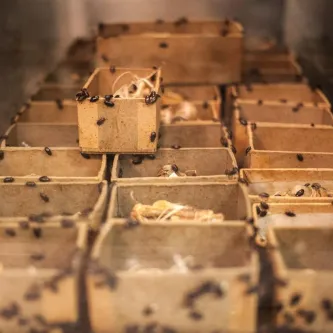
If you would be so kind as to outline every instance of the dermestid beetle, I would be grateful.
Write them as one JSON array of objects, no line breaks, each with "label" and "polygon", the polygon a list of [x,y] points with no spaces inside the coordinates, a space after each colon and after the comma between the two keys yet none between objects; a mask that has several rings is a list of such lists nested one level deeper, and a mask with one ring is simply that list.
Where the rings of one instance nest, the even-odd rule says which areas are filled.
[{"label": "dermestid beetle", "polygon": [[52,156],[52,152],[50,148],[49,147],[45,147],[44,150],[49,156]]},{"label": "dermestid beetle", "polygon": [[96,123],[99,127],[100,126],[103,125],[106,120],[106,118],[104,117],[102,117],[98,119]]}]

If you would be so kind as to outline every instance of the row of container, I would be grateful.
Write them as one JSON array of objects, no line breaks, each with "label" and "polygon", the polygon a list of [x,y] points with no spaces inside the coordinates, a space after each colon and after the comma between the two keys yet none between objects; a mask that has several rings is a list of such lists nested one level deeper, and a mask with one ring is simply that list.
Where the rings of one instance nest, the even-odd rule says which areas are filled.
[{"label": "row of container", "polygon": [[[252,207],[248,192],[262,202],[259,189],[271,185],[268,174],[266,183],[257,185],[251,170],[243,170],[239,184],[230,132],[219,123],[213,108],[220,98],[194,97],[200,106],[207,100],[213,100],[203,114],[208,119],[161,126],[160,148],[153,159],[145,158],[140,164],[134,163],[135,156],[123,154],[116,155],[111,166],[106,157],[81,154],[77,146],[78,135],[76,113],[66,108],[77,106],[66,99],[66,95],[47,95],[50,89],[64,90],[57,84],[69,75],[59,73],[56,87],[46,86],[32,99],[52,100],[44,103],[49,107],[35,111],[35,105],[42,106],[43,102],[33,102],[17,119],[2,141],[0,168],[2,181],[11,176],[15,181],[0,185],[4,200],[0,218],[4,248],[0,252],[0,260],[3,265],[0,307],[1,311],[0,322],[5,330],[25,332],[31,329],[65,330],[75,323],[85,324],[87,315],[94,332],[194,332],[225,331],[238,333],[256,331],[262,309],[258,308],[262,288],[270,281],[258,278],[262,263],[253,247],[254,242],[251,224],[259,227],[263,220],[257,218],[256,204]],[[276,266],[274,290],[282,293],[268,311],[275,315],[280,308],[280,322],[293,320],[297,327],[316,329],[327,328],[330,317],[330,308],[322,310],[321,301],[331,304],[324,294],[330,282],[329,275],[318,274],[318,270],[329,262],[329,256],[321,250],[330,251],[331,233],[329,229],[317,235],[322,240],[317,248],[313,247],[312,235],[319,232],[312,226],[301,233],[288,225],[277,227],[263,235],[271,246],[267,247]],[[171,221],[153,221],[139,224],[129,218],[134,205],[138,203],[149,205],[162,199],[224,214],[223,223]],[[246,61],[252,64],[244,72],[244,78],[256,76],[256,80],[275,81],[282,75],[296,81],[300,79],[300,69],[295,65],[281,65],[281,70],[257,70],[256,57],[260,57],[260,65],[264,67],[263,52],[246,55]],[[277,214],[290,210],[296,214],[313,211],[328,220],[333,212],[330,204],[312,205],[271,203],[271,198],[265,200]],[[158,170],[166,164],[175,164],[181,169],[194,169],[198,175],[172,179],[157,177]],[[120,35],[132,30],[132,26],[116,25]],[[92,245],[92,231],[100,229],[99,236]],[[113,37],[107,34],[110,41],[100,41],[107,51]],[[290,266],[290,258],[296,258],[301,263],[296,267]],[[113,54],[102,53],[101,60],[108,62]],[[322,289],[318,299],[311,289],[317,287]],[[88,42],[78,47],[85,56]],[[83,74],[70,78],[75,80],[85,82]],[[303,288],[298,280],[307,273]],[[112,189],[108,188],[105,177],[113,183]],[[295,253],[295,240],[301,243]],[[174,29],[185,29],[182,23]],[[40,181],[46,175],[49,181]],[[309,269],[317,270],[312,274],[308,273]],[[103,34],[109,30],[103,26]],[[71,57],[77,53],[71,49]],[[50,75],[47,81],[55,79]]]},{"label": "row of container", "polygon": [[[193,323],[199,322],[199,331],[208,328],[250,332],[255,330],[257,313],[258,291],[264,284],[258,280],[259,262],[248,241],[251,234],[243,220],[251,218],[251,208],[245,186],[236,183],[178,184],[122,184],[113,186],[107,221],[94,245],[88,273],[81,267],[83,258],[88,248],[88,221],[96,220],[102,213],[107,201],[106,185],[87,184],[49,184],[31,189],[23,185],[9,185],[2,188],[7,205],[2,208],[1,227],[2,296],[1,303],[2,312],[18,303],[20,313],[8,317],[2,317],[3,325],[19,325],[23,317],[30,321],[29,327],[40,324],[40,317],[46,318],[48,325],[55,322],[75,322],[80,312],[79,301],[85,294],[76,292],[80,286],[79,277],[85,272],[90,319],[96,332],[121,331],[131,324],[144,327],[153,321],[163,326],[170,326],[170,318],[174,317],[172,328],[192,331]],[[260,237],[266,237],[275,267],[276,290],[282,293],[275,298],[284,305],[282,314],[291,313],[297,326],[314,329],[329,328],[330,322],[329,312],[322,311],[322,303],[327,297],[331,281],[330,260],[333,208],[331,203],[269,203],[269,215],[258,218],[255,204],[253,210],[254,222],[261,230]],[[222,223],[196,223],[164,221],[137,224],[127,221],[135,201],[147,204],[166,198],[171,201],[223,213],[226,220]],[[13,207],[6,199],[16,191],[22,194],[18,201],[24,204],[19,211],[12,212]],[[316,313],[316,317],[309,322],[297,314],[300,309]],[[216,321],[210,314],[219,311],[225,316],[225,321]],[[41,194],[50,199],[47,203],[41,200]],[[171,292],[165,294],[165,287]],[[296,297],[295,304],[290,300]],[[13,278],[17,282],[12,286]],[[68,269],[73,264],[73,271]],[[275,227],[267,229],[268,225]],[[292,212],[292,216],[285,213]]]},{"label": "row of container", "polygon": [[[332,152],[329,145],[332,133],[332,118],[330,102],[319,89],[309,87],[306,79],[301,79],[299,83],[291,83],[286,79],[277,84],[271,84],[260,82],[231,87],[227,93],[227,119],[233,130],[233,143],[237,150],[236,158],[238,163],[246,168],[240,170],[240,181],[246,184],[252,207],[253,227],[256,244],[264,248],[261,257],[261,287],[268,293],[259,299],[261,309],[271,308],[272,317],[262,310],[261,322],[268,331],[272,329],[270,320],[275,319],[276,326],[283,331],[318,332],[330,332],[332,328],[332,296],[330,292],[332,277],[330,258],[332,251],[332,217],[331,171],[332,163],[331,159]],[[270,55],[271,62],[275,58]]]},{"label": "row of container", "polygon": [[[3,249],[0,254],[7,280],[2,283],[0,306],[1,310],[0,323],[4,330],[26,332],[32,329],[65,330],[77,324],[80,332],[87,331],[86,316],[95,332],[134,332],[138,330],[172,332],[180,329],[191,330],[200,316],[206,316],[199,328],[239,328],[238,318],[244,315],[250,317],[240,328],[255,325],[254,315],[248,316],[243,306],[234,302],[238,297],[227,292],[229,282],[239,284],[236,276],[244,272],[253,274],[253,283],[257,281],[256,256],[249,254],[254,266],[247,264],[248,255],[239,250],[243,258],[229,258],[226,247],[211,255],[217,239],[223,237],[230,242],[239,240],[246,249],[246,228],[241,220],[251,213],[244,186],[237,184],[237,166],[225,128],[220,123],[220,93],[216,87],[165,87],[165,97],[169,91],[181,95],[196,106],[199,120],[160,126],[159,148],[154,157],[146,157],[140,164],[134,163],[135,156],[123,154],[114,156],[113,161],[105,155],[82,154],[78,146],[78,121],[75,94],[87,81],[94,66],[88,53],[93,50],[92,44],[79,42],[77,49],[70,48],[68,59],[47,77],[41,89],[13,120],[13,126],[2,136],[0,169],[2,198],[4,209],[0,209],[3,229]],[[219,213],[223,212],[225,219],[232,221],[230,227],[196,224],[172,223],[145,224],[133,229],[128,219],[136,201],[148,204],[166,198],[172,202],[179,202],[205,209],[212,209]],[[176,257],[192,256],[197,258],[196,266],[205,265],[209,255],[212,267],[196,274],[179,275]],[[165,178],[157,177],[159,171],[165,164],[177,164],[180,170],[193,169],[197,175],[180,178],[171,183]],[[184,307],[191,290],[200,287],[213,298],[213,302],[202,297],[200,308],[209,310],[202,314],[190,304]],[[230,321],[226,311],[226,321],[222,326],[213,319],[221,308],[234,304],[235,317]],[[142,274],[127,269],[132,260],[138,260],[148,272]],[[231,76],[225,70],[222,75],[228,80],[239,79],[237,71]],[[166,284],[175,290],[178,296],[167,295],[164,291]],[[169,70],[171,80],[182,69],[172,64],[173,74]],[[6,253],[15,253],[20,260],[6,260]],[[92,247],[92,236],[101,228],[100,233]],[[254,303],[255,295],[249,295],[246,304]],[[225,279],[225,286],[221,287],[217,273]],[[111,190],[103,178],[115,184]],[[205,252],[197,249],[197,242],[201,242]],[[207,37],[210,43],[223,38]],[[153,292],[141,295],[146,286]],[[12,282],[14,276],[19,287],[15,289]],[[173,49],[173,40],[167,40],[168,46]],[[77,50],[82,56],[74,62]],[[170,319],[176,319],[175,324],[170,324]],[[186,242],[180,236],[186,233]],[[89,310],[84,307],[83,303],[88,303]],[[103,60],[110,54],[103,54]]]}]

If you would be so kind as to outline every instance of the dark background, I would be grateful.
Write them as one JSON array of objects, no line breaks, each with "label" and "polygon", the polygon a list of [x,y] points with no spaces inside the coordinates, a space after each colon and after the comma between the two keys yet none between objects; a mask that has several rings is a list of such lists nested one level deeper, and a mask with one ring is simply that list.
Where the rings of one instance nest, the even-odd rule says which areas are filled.
[{"label": "dark background", "polygon": [[328,0],[1,0],[0,25],[0,134],[8,127],[10,118],[30,95],[36,91],[46,72],[52,70],[63,54],[65,49],[74,38],[82,36],[93,36],[99,22],[153,21],[160,18],[173,20],[185,15],[190,19],[218,19],[227,17],[231,18],[236,17],[242,22],[246,30],[246,44],[248,48],[255,47],[260,40],[269,40],[276,44],[285,44],[302,57],[310,59],[310,62],[320,61],[322,52],[329,50],[329,45],[333,38],[333,30],[330,26],[333,15],[333,0]]}]

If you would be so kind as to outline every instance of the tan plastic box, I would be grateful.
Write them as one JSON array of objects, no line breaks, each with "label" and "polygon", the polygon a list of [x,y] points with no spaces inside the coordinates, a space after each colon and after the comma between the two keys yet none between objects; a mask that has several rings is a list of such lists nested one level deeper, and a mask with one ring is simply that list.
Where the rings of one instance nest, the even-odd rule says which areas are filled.
[{"label": "tan plastic box", "polygon": [[237,150],[236,158],[241,166],[244,160],[245,152],[249,142],[246,124],[249,123],[254,123],[263,122],[273,126],[278,123],[301,124],[305,124],[313,126],[320,125],[333,125],[333,118],[329,108],[321,108],[313,106],[303,107],[295,107],[283,105],[277,102],[274,104],[265,105],[265,101],[259,104],[256,102],[250,103],[240,103],[236,102],[235,105],[232,118],[232,129],[234,136],[234,144]]},{"label": "tan plastic box", "polygon": [[316,203],[333,202],[333,198],[330,196],[315,197],[307,196],[306,194],[298,197],[294,196],[274,196],[274,194],[284,193],[291,190],[296,186],[302,186],[309,183],[309,189],[314,184],[319,184],[326,189],[329,195],[333,195],[333,169],[311,169],[240,169],[240,178],[244,179],[248,185],[249,199],[250,197],[251,202],[259,202],[263,200],[260,196],[261,193],[266,193],[270,195],[269,198],[265,198],[264,201],[275,203]]},{"label": "tan plastic box", "polygon": [[[153,160],[147,157],[139,164],[134,164],[136,160],[132,155],[116,155],[114,159],[112,168],[111,181],[119,183],[131,182],[140,183],[150,182],[163,183],[180,182],[178,183],[197,182],[220,182],[233,181],[238,179],[237,165],[233,153],[227,148],[185,148],[177,150],[164,148],[157,150]],[[180,172],[190,171],[192,170],[196,172],[196,176],[176,177],[157,177],[158,173],[164,165],[176,165]],[[234,169],[236,174],[229,175]]]},{"label": "tan plastic box", "polygon": [[[200,333],[226,330],[233,332],[256,332],[257,294],[250,291],[258,284],[258,261],[257,254],[251,251],[248,241],[247,231],[244,223],[234,222],[219,224],[178,223],[174,224],[146,224],[131,229],[125,227],[124,223],[114,223],[110,221],[104,227],[97,241],[92,253],[93,265],[87,277],[88,298],[92,327],[95,333],[109,333],[133,330],[145,331],[152,326],[161,331],[167,332],[171,331]],[[179,270],[175,267],[174,262],[182,262],[191,259],[197,270],[184,268]],[[139,263],[136,268],[128,269],[135,262]],[[234,244],[239,245],[235,249]],[[106,279],[109,283],[103,283]]]},{"label": "tan plastic box", "polygon": [[331,319],[331,310],[330,306],[333,296],[332,292],[333,288],[332,250],[333,242],[333,228],[328,226],[324,227],[318,227],[314,225],[305,227],[289,226],[275,227],[269,232],[268,239],[271,246],[269,250],[273,266],[274,275],[277,282],[275,285],[275,302],[277,310],[276,323],[280,326],[284,325],[294,330],[298,330],[325,333],[333,332],[333,323]]},{"label": "tan plastic box", "polygon": [[320,126],[312,127],[308,125],[281,124],[273,126],[262,123],[258,123],[254,131],[248,124],[249,142],[251,149],[245,158],[245,167],[250,168],[331,168],[333,161],[333,130],[332,126]]},{"label": "tan plastic box", "polygon": [[57,182],[103,181],[106,171],[106,166],[107,160],[106,155],[82,155],[79,148],[11,148],[2,148],[3,157],[0,162],[0,182],[5,182],[7,177],[12,177],[15,183],[25,183],[28,181],[37,181],[42,176],[46,175],[54,181]]},{"label": "tan plastic box", "polygon": [[239,82],[241,78],[241,65],[243,50],[243,28],[238,22],[228,21],[189,22],[184,20],[181,24],[168,22],[121,24],[101,24],[99,32],[100,36],[97,40],[97,52],[98,60],[101,65],[113,65],[118,66],[141,67],[163,66],[164,83],[190,83],[217,84]]},{"label": "tan plastic box", "polygon": [[[84,152],[95,153],[100,153],[104,152],[113,153],[152,153],[156,151],[159,129],[160,103],[160,98],[156,97],[156,102],[150,104],[143,98],[114,98],[109,102],[109,106],[105,105],[106,100],[104,95],[112,95],[124,84],[129,82],[129,75],[124,74],[129,72],[140,77],[147,77],[153,75],[156,71],[156,79],[152,90],[158,95],[160,88],[160,82],[161,70],[117,68],[111,71],[109,68],[97,68],[84,87],[88,92],[90,96],[82,101],[77,101],[78,113],[79,137],[79,144]],[[91,102],[92,96],[100,96],[97,101]]]},{"label": "tan plastic box", "polygon": [[108,187],[106,181],[101,182],[71,183],[56,183],[50,179],[47,181],[29,182],[25,184],[13,183],[0,183],[1,206],[0,213],[0,222],[9,222],[31,221],[41,223],[48,221],[53,222],[60,222],[65,219],[66,220],[75,221],[79,219],[84,219],[93,226],[100,225],[106,204]]},{"label": "tan plastic box", "polygon": [[9,221],[0,225],[0,262],[1,266],[0,277],[0,305],[1,309],[0,326],[3,332],[11,332],[24,333],[28,331],[42,331],[46,329],[56,333],[62,331],[63,323],[74,326],[79,318],[79,304],[83,301],[79,291],[80,277],[82,269],[83,257],[87,249],[86,242],[87,226],[83,223],[69,225],[65,228],[56,223],[49,223],[41,224],[33,223],[25,225]]}]

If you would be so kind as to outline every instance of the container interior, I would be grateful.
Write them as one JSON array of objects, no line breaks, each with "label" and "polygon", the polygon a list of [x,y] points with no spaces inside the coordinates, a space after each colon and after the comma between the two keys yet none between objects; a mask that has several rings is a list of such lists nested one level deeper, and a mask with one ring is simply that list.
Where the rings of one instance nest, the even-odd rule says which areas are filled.
[{"label": "container interior", "polygon": [[333,123],[331,114],[328,110],[316,107],[305,107],[299,108],[295,113],[294,107],[286,105],[268,105],[246,104],[240,104],[238,109],[240,117],[248,121],[255,122],[289,123],[300,124],[309,124],[332,125]]},{"label": "container interior", "polygon": [[312,90],[308,85],[304,84],[288,84],[285,83],[281,84],[270,84],[266,85],[256,84],[252,85],[249,91],[245,86],[240,86],[238,95],[240,99],[258,100],[269,101],[278,101],[282,99],[288,102],[294,102],[313,103],[317,103],[324,102],[321,97],[317,92]]},{"label": "container interior", "polygon": [[[293,189],[296,186],[303,186],[304,184],[311,183],[311,184],[315,183],[319,183],[322,187],[326,188],[329,194],[332,195],[333,193],[333,180],[322,180],[314,178],[315,179],[307,179],[294,180],[290,179],[289,181],[275,181],[273,182],[268,180],[266,181],[258,182],[254,183],[250,183],[248,187],[249,195],[257,195],[261,193],[265,192],[269,194],[273,197],[278,192],[283,193]],[[302,196],[302,198],[306,197],[311,198],[308,196]],[[317,199],[323,197],[316,197]],[[275,198],[281,198],[280,196]]]},{"label": "container interior", "polygon": [[333,190],[333,171],[327,170],[318,171],[317,169],[246,169],[242,169],[243,175],[241,176],[249,182],[248,190],[250,195],[257,195],[263,192],[273,195],[278,191],[286,192],[287,190],[291,190],[294,186],[299,185],[318,183],[329,191]]},{"label": "container interior", "polygon": [[[129,85],[133,80],[135,81],[139,78],[145,78],[149,79],[157,71],[152,69],[130,69],[116,68],[115,73],[111,73],[110,68],[100,68],[91,78],[86,87],[91,97],[92,96],[97,95],[101,96],[110,95],[114,94],[118,89],[124,85]],[[159,91],[159,82],[155,82],[154,90],[157,92]]]},{"label": "container interior", "polygon": [[168,95],[168,93],[175,93],[180,95],[185,99],[183,100],[194,101],[203,101],[216,100],[219,98],[218,93],[218,87],[214,86],[204,86],[206,85],[198,86],[193,86],[187,85],[189,86],[175,85],[169,85],[165,87],[165,95]]},{"label": "container interior", "polygon": [[322,152],[333,153],[333,129],[329,128],[316,128],[308,127],[310,128],[292,127],[261,127],[259,125],[253,133],[253,145],[256,150],[283,151],[304,152]]},{"label": "container interior", "polygon": [[6,146],[11,147],[78,147],[78,126],[75,124],[61,124],[53,123],[55,124],[47,123],[42,124],[36,123],[17,123],[11,130],[6,141]]},{"label": "container interior", "polygon": [[52,101],[48,102],[32,102],[29,108],[25,110],[17,122],[25,122],[36,123],[55,123],[74,124],[78,124],[77,110],[77,106],[75,102],[71,102],[65,101],[59,106],[56,101]]},{"label": "container interior", "polygon": [[287,267],[290,269],[303,269],[326,270],[333,270],[333,265],[332,255],[333,247],[333,229],[326,228],[324,229],[305,228],[296,229],[280,228],[282,229],[277,228],[274,230],[279,246],[279,250]]},{"label": "container interior", "polygon": [[[63,229],[59,227],[45,227],[41,226],[41,237],[36,238],[32,228],[28,229],[24,229],[17,227],[9,229],[15,232],[15,237],[8,236],[6,232],[9,228],[0,227],[0,263],[7,269],[13,269],[17,268],[26,269],[33,266],[39,269],[63,269],[68,267],[77,249],[76,245],[78,236],[78,229],[74,228],[68,229]],[[35,258],[43,254],[40,260]]]},{"label": "container interior", "polygon": [[[176,266],[177,257],[185,260],[191,258],[193,266],[201,266],[205,268],[228,268],[241,267],[249,264],[250,252],[246,231],[244,226],[239,227],[223,225],[208,225],[204,226],[188,225],[144,225],[130,230],[124,229],[124,227],[116,224],[106,237],[102,246],[100,256],[100,260],[104,265],[112,270],[123,271],[130,269],[134,265],[142,269],[149,268],[154,268],[166,270]],[[232,247],[234,251],[228,251]],[[233,246],[237,243],[237,247]]]},{"label": "container interior", "polygon": [[[196,117],[197,118],[190,121],[201,121],[199,120],[206,121],[210,121],[215,120],[219,118],[219,111],[217,106],[212,104],[211,102],[207,105],[203,103],[194,102],[190,104],[195,107],[195,108],[197,112]],[[175,104],[169,104],[168,107],[172,112],[172,115],[176,115],[178,110],[184,110],[183,106],[179,103]],[[186,120],[181,119],[175,122],[173,121],[170,122],[173,123],[182,124],[186,123]],[[161,109],[161,115],[163,111]],[[166,105],[168,104],[163,104]]]},{"label": "container interior", "polygon": [[[31,187],[24,184],[0,184],[0,195],[1,199],[0,208],[0,217],[27,217],[31,215],[47,214],[56,215],[72,215],[92,210],[100,197],[100,188],[99,183],[40,183],[38,182],[35,187]],[[48,203],[43,200],[42,196],[47,196]]]},{"label": "container interior", "polygon": [[221,147],[221,138],[224,138],[225,136],[219,123],[205,124],[207,125],[200,124],[196,125],[192,123],[193,124],[187,124],[184,122],[180,124],[168,125],[162,125],[160,128],[161,137],[159,143],[161,148],[170,148],[173,146],[179,146],[183,148],[198,148],[217,147]]},{"label": "container interior", "polygon": [[47,175],[52,178],[53,177],[97,177],[102,167],[102,155],[91,155],[89,159],[85,159],[81,154],[79,149],[51,149],[52,156],[50,156],[42,149],[25,149],[23,150],[5,150],[5,157],[0,164],[0,176],[24,177],[27,176],[40,176]]},{"label": "container interior", "polygon": [[247,217],[246,198],[238,183],[205,184],[153,185],[123,185],[118,187],[115,200],[115,207],[112,207],[113,211],[113,217],[118,218],[128,218],[135,204],[138,203],[150,205],[159,200],[166,200],[173,203],[192,206],[198,209],[209,209],[214,211],[214,213],[222,213],[225,220],[242,220]]},{"label": "container interior", "polygon": [[32,96],[32,100],[38,101],[42,101],[67,100],[71,100],[75,101],[76,95],[77,91],[78,93],[78,89],[76,86],[72,87],[67,87],[60,85],[51,85],[49,86],[45,86],[40,89],[36,94]]},{"label": "container interior", "polygon": [[181,150],[172,149],[158,150],[154,160],[144,159],[142,163],[137,165],[132,164],[133,156],[129,155],[119,155],[118,168],[122,168],[122,178],[148,177],[156,177],[163,166],[170,164],[176,164],[180,171],[183,172],[187,170],[195,170],[198,177],[199,176],[205,176],[220,175],[224,174],[225,170],[230,170],[234,167],[229,150],[225,148],[211,149],[179,149]]}]

